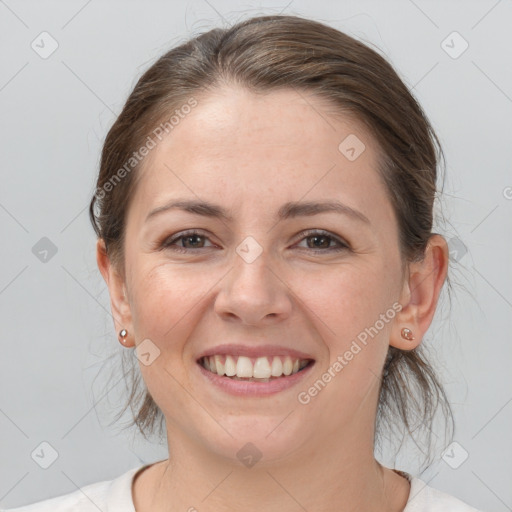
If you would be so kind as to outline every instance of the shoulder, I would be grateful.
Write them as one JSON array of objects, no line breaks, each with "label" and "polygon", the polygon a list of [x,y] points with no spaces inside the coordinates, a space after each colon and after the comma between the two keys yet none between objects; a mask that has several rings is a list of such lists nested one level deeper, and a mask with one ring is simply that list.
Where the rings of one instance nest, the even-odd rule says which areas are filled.
[{"label": "shoulder", "polygon": [[422,480],[416,477],[411,477],[410,481],[411,485],[410,495],[405,508],[403,512],[482,512],[459,499],[451,495],[429,486]]},{"label": "shoulder", "polygon": [[6,510],[1,510],[0,512],[62,512],[72,510],[87,512],[91,511],[105,510],[105,505],[109,482],[98,482],[84,487],[82,489],[60,496],[41,501],[28,505]]},{"label": "shoulder", "polygon": [[32,504],[10,509],[0,509],[0,512],[67,512],[71,510],[78,512],[98,512],[98,510],[118,510],[135,511],[131,495],[131,483],[136,472],[142,468],[138,467],[131,469],[113,480],[106,480],[97,482],[84,486],[73,492],[41,501]]}]

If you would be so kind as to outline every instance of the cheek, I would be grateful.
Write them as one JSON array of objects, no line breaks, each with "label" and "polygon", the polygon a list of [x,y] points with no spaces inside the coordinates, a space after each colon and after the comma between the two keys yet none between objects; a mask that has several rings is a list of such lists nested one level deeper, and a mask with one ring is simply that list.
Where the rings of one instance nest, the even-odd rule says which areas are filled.
[{"label": "cheek", "polygon": [[388,344],[388,332],[392,315],[388,313],[388,323],[380,321],[380,315],[390,310],[388,284],[378,262],[368,259],[366,264],[346,263],[323,273],[303,273],[295,283],[297,295],[305,305],[302,310],[313,325],[312,332],[320,334],[328,357],[321,361],[316,376],[301,389],[301,400],[306,399],[312,415],[333,434],[359,410],[362,404],[377,397],[381,370]]},{"label": "cheek", "polygon": [[157,347],[158,353],[150,344],[150,353],[158,354],[148,366],[140,362],[139,367],[144,380],[152,396],[161,409],[166,412],[178,409],[184,410],[188,400],[183,394],[183,386],[187,387],[188,378],[189,352],[187,352],[187,343],[191,336],[200,316],[205,293],[215,282],[212,276],[204,276],[200,273],[180,270],[168,264],[162,264],[152,267],[140,267],[134,294],[132,315],[136,337],[141,341],[148,339]]},{"label": "cheek", "polygon": [[297,281],[301,296],[307,308],[303,309],[314,324],[313,332],[320,334],[328,359],[321,363],[319,378],[328,383],[316,402],[318,407],[326,407],[330,410],[328,403],[342,403],[346,412],[364,399],[371,390],[375,391],[389,343],[389,333],[395,312],[392,306],[393,298],[390,289],[394,273],[384,271],[384,262],[369,257],[366,261],[348,262],[328,272],[313,275],[305,273]]},{"label": "cheek", "polygon": [[215,281],[212,276],[208,277],[196,272],[191,272],[164,263],[156,266],[140,266],[134,281],[132,315],[135,329],[139,337],[149,338],[159,345],[164,343],[168,344],[170,340],[181,340],[179,333],[186,329],[188,318],[194,316],[194,311],[201,306],[201,301],[204,297],[205,292]]},{"label": "cheek", "polygon": [[371,265],[358,265],[350,263],[338,266],[334,269],[326,272],[302,273],[291,288],[297,290],[296,294],[304,306],[304,313],[312,320],[324,339],[332,356],[345,347],[362,332],[378,320],[380,314],[385,312],[391,307],[389,290],[389,284],[379,266],[374,260]]}]

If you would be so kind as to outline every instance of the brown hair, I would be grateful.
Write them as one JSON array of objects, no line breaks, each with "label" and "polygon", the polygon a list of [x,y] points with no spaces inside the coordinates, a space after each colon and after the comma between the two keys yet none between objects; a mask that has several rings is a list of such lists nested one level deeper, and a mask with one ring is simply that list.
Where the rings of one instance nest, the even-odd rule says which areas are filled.
[{"label": "brown hair", "polygon": [[[237,84],[259,94],[286,87],[311,93],[328,101],[334,113],[351,116],[363,123],[378,143],[380,151],[379,170],[398,221],[402,264],[423,259],[432,230],[438,164],[445,159],[440,143],[422,109],[390,64],[375,50],[340,31],[319,22],[293,16],[277,15],[254,17],[226,29],[215,28],[192,39],[162,55],[140,78],[106,137],[102,152],[96,192],[90,202],[89,215],[97,236],[104,239],[110,260],[124,276],[123,240],[126,215],[141,166],[133,157],[134,152],[148,142],[173,112],[179,113],[184,105],[226,84]],[[376,433],[380,435],[382,423],[386,423],[392,433],[398,417],[412,437],[417,428],[428,430],[428,445],[435,413],[441,403],[446,420],[451,419],[453,432],[453,415],[443,388],[423,354],[425,349],[423,343],[414,350],[403,351],[390,346],[382,377],[377,414]],[[153,430],[159,419],[161,434],[163,415],[144,385],[132,357],[128,363],[132,384],[128,404],[134,414],[134,421],[144,436]],[[114,184],[112,180],[122,168],[127,172]],[[128,161],[133,170],[125,168]]]}]

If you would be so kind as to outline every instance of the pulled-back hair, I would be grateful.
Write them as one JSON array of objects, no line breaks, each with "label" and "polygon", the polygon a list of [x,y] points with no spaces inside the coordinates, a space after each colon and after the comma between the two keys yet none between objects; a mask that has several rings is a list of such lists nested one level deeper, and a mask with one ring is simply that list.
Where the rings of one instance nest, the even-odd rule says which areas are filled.
[{"label": "pulled-back hair", "polygon": [[[289,88],[315,95],[326,100],[334,113],[360,120],[377,142],[379,150],[378,170],[395,213],[398,224],[402,269],[410,262],[422,260],[432,231],[438,165],[445,159],[440,143],[421,107],[390,64],[375,50],[344,33],[322,23],[294,16],[277,15],[253,17],[226,29],[216,28],[191,39],[165,53],[140,77],[104,142],[95,193],[90,202],[89,216],[97,236],[104,240],[111,263],[124,275],[124,239],[127,214],[142,164],[132,155],[163,132],[172,129],[172,117],[179,118],[197,103],[196,99],[226,85],[237,85],[259,94]],[[376,443],[385,426],[393,433],[399,420],[411,436],[419,429],[427,432],[430,451],[430,435],[436,411],[442,406],[446,427],[450,419],[453,428],[453,415],[443,388],[425,355],[426,348],[421,344],[413,350],[400,350],[390,345],[381,380],[376,425]],[[134,421],[144,436],[153,431],[158,421],[162,432],[163,415],[145,386],[134,358],[129,356],[123,360],[123,369],[131,376],[128,403],[133,413]]]}]

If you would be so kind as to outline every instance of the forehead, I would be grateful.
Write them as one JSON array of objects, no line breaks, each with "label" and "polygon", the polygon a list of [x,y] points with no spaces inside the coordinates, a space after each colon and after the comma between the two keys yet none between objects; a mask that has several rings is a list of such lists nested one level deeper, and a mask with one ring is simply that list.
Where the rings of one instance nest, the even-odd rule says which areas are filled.
[{"label": "forehead", "polygon": [[[298,200],[306,195],[308,200],[322,199],[328,194],[364,211],[375,210],[376,202],[385,200],[385,191],[377,171],[377,146],[361,123],[338,114],[334,117],[335,107],[325,100],[309,93],[288,89],[259,94],[240,88],[223,88],[207,96],[197,97],[197,104],[156,146],[144,161],[140,180],[136,194],[141,215],[168,199],[185,195],[228,202],[235,209],[251,202],[263,202],[271,208],[274,200],[276,211],[282,202]],[[385,211],[374,211],[375,215],[386,215]],[[357,158],[353,159],[354,151],[347,153],[353,146]]]},{"label": "forehead", "polygon": [[196,149],[199,154],[208,151],[222,151],[222,158],[234,157],[238,159],[244,157],[238,151],[240,147],[258,154],[263,146],[266,153],[270,151],[273,156],[282,156],[288,148],[290,158],[297,154],[297,147],[301,148],[301,154],[307,152],[315,159],[318,152],[339,157],[339,144],[344,137],[350,134],[356,135],[368,145],[373,145],[360,122],[338,113],[332,103],[309,92],[290,89],[285,89],[264,93],[255,93],[242,88],[223,88],[197,100],[198,105],[177,124],[152,155],[160,155],[170,149],[176,150],[182,145]]}]

